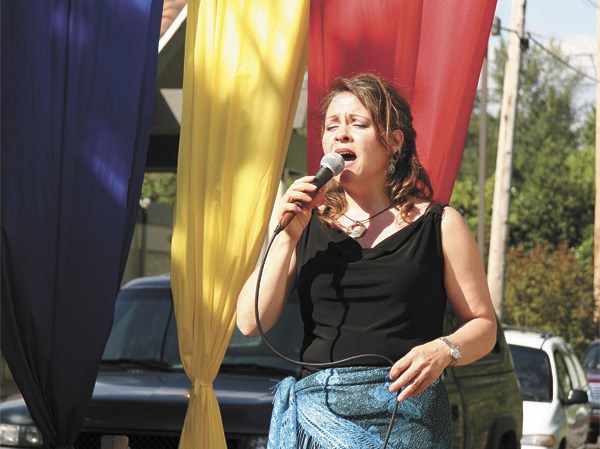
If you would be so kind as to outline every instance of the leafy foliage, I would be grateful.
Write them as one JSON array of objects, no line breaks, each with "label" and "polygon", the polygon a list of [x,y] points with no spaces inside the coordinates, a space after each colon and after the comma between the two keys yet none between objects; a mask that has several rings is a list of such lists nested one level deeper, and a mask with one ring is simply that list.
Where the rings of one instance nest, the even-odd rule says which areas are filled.
[{"label": "leafy foliage", "polygon": [[149,198],[154,203],[174,203],[176,195],[176,173],[146,173],[144,179],[141,195],[142,198]]},{"label": "leafy foliage", "polygon": [[587,112],[584,122],[580,132],[581,141],[584,147],[595,148],[596,116],[596,108],[593,106],[589,108],[588,114]]},{"label": "leafy foliage", "polygon": [[529,251],[523,246],[512,247],[508,254],[503,320],[508,324],[535,328],[563,335],[581,353],[595,336],[597,327],[594,323],[592,311],[594,307],[592,292],[593,275],[591,267],[582,267],[572,249],[564,242],[556,247],[544,241]]},{"label": "leafy foliage", "polygon": [[589,226],[593,221],[593,207],[594,200],[593,181],[593,154],[591,148],[584,150],[574,150],[566,155],[547,153],[542,162],[531,168],[525,182],[513,192],[512,212],[510,218],[510,243],[532,246],[545,240],[555,245],[568,241],[571,246],[578,247],[588,236]]},{"label": "leafy foliage", "polygon": [[[581,75],[571,71],[539,47],[532,47],[523,54],[515,129],[513,166],[503,318],[509,324],[528,326],[564,334],[579,349],[598,333],[598,322],[594,323],[593,280],[593,233],[595,110],[591,107],[576,107],[574,99],[582,83]],[[452,205],[461,212],[475,234],[478,220],[478,115],[480,111],[476,108],[472,116],[462,164],[452,197]],[[486,250],[488,248],[492,206],[498,117],[489,117],[485,193]],[[490,76],[498,87],[489,94],[492,105],[500,105],[506,46],[501,44],[492,63]],[[551,51],[560,55],[560,46],[551,43]]]},{"label": "leafy foliage", "polygon": [[[458,182],[469,180],[473,181],[477,179],[479,168],[479,142],[480,120],[480,110],[476,107],[473,111],[470,121],[460,170],[457,177]],[[497,150],[499,122],[497,117],[492,116],[488,114],[487,119],[486,157],[485,178],[493,176],[495,168],[495,159]]]}]

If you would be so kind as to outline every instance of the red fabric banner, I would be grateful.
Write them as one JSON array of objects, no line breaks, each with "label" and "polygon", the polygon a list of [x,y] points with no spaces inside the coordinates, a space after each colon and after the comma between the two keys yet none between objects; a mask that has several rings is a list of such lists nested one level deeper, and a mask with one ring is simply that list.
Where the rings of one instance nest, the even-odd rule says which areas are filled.
[{"label": "red fabric banner", "polygon": [[320,141],[321,125],[318,110],[320,102],[331,83],[337,76],[349,76],[366,71],[378,73],[394,83],[411,105],[417,137],[417,147],[420,160],[429,174],[437,202],[447,202],[450,198],[461,160],[469,121],[496,5],[496,0],[325,0],[311,0],[310,11],[308,87],[308,173],[314,173],[323,154]]}]

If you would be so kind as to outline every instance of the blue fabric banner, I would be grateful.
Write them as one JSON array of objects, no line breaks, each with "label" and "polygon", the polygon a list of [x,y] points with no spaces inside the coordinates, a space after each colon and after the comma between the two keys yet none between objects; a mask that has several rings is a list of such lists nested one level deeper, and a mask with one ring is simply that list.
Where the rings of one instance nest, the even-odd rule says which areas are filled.
[{"label": "blue fabric banner", "polygon": [[162,0],[96,0],[92,1],[56,0],[2,0],[1,9],[2,120],[1,125],[1,269],[1,350],[48,446],[70,448],[77,437],[93,390],[99,361],[112,324],[114,304],[134,229],[149,137],[155,82]]}]

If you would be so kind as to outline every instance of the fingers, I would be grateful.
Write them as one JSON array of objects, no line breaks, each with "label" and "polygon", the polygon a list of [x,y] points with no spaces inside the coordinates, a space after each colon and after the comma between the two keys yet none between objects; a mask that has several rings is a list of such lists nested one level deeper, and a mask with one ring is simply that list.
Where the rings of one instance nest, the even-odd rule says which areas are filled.
[{"label": "fingers", "polygon": [[444,366],[443,362],[444,358],[443,354],[440,354],[435,344],[428,343],[414,348],[407,354],[395,363],[390,370],[390,377],[393,381],[389,388],[390,393],[400,391],[397,398],[398,401],[402,401],[408,398],[418,395],[434,382],[443,372]]},{"label": "fingers", "polygon": [[[320,199],[315,199],[316,193],[316,186],[310,182],[316,179],[312,176],[306,176],[295,181],[288,189],[279,201],[279,208],[278,217],[280,229],[286,229],[286,234],[295,238],[299,237],[303,228],[306,226],[310,217],[310,213]],[[300,217],[300,221],[295,219]],[[288,226],[293,223],[292,227]]]},{"label": "fingers", "polygon": [[407,370],[399,379],[390,385],[390,392],[400,391],[396,399],[400,402],[408,398],[413,397],[419,394],[423,391],[436,380],[438,376],[427,374],[413,370]]},{"label": "fingers", "polygon": [[423,379],[420,379],[420,376],[416,376],[415,378],[408,382],[405,386],[400,392],[397,397],[397,401],[400,402],[411,397],[415,397],[423,391],[430,385],[432,384],[435,379],[431,379],[427,378]]}]

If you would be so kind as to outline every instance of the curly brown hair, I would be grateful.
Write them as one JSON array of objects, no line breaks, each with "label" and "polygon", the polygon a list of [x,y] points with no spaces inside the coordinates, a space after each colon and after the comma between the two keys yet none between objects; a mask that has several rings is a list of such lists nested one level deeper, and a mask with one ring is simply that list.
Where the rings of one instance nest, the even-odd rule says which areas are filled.
[{"label": "curly brown hair", "polygon": [[[400,150],[395,157],[395,170],[393,174],[388,173],[387,186],[388,195],[392,204],[400,213],[400,218],[406,218],[414,207],[413,198],[428,200],[433,199],[433,192],[428,175],[418,160],[415,141],[416,136],[409,104],[394,86],[378,75],[371,73],[363,73],[349,78],[338,78],[333,82],[329,92],[322,101],[320,110],[323,128],[328,107],[335,96],[343,92],[349,92],[355,95],[367,110],[376,126],[379,141],[393,154],[391,145],[393,133],[398,130],[402,132],[404,138]],[[342,187],[333,179],[325,193],[325,207],[319,217],[326,222],[331,222],[343,214],[347,209],[347,204]]]}]

